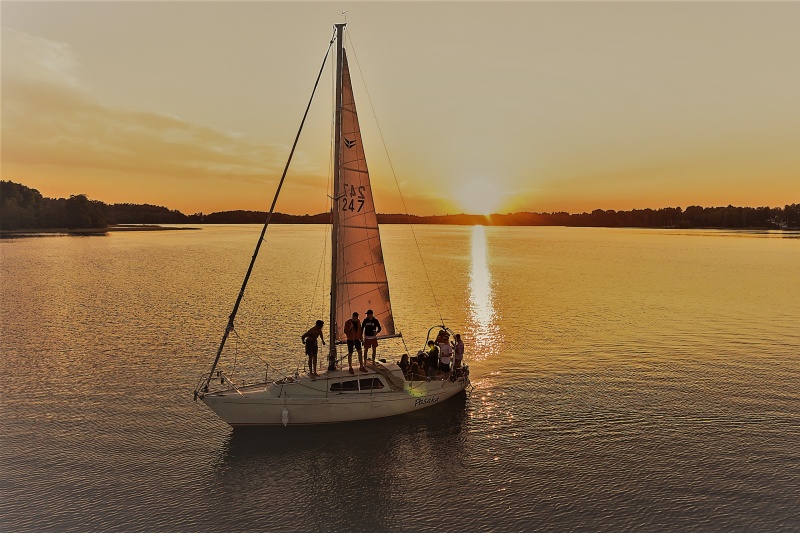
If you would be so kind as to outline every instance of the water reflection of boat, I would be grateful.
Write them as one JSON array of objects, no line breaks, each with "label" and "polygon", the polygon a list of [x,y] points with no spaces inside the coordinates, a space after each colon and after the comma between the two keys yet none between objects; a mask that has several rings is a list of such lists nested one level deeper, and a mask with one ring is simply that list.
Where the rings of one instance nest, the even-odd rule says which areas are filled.
[{"label": "water reflection of boat", "polygon": [[[395,329],[373,196],[352,89],[346,54],[342,40],[345,24],[336,24],[337,61],[334,143],[334,167],[331,245],[332,256],[331,267],[330,336],[329,370],[318,375],[296,373],[273,382],[264,382],[242,386],[236,385],[217,368],[227,338],[234,329],[234,320],[286,174],[285,170],[241,289],[210,371],[204,376],[194,394],[231,426],[308,424],[350,421],[379,418],[410,412],[437,404],[465,390],[470,384],[468,367],[464,366],[428,379],[406,374],[397,364],[378,361],[351,373],[336,365],[339,361],[336,345],[345,343],[344,323],[354,311],[374,310],[374,315],[382,325],[381,338],[401,337]],[[428,339],[439,330],[450,331],[442,324],[428,330]],[[209,391],[218,378],[226,389]]]},{"label": "water reflection of boat", "polygon": [[[450,492],[469,487],[473,467],[468,467],[473,458],[482,454],[467,445],[474,437],[467,424],[470,410],[466,396],[459,395],[445,403],[395,418],[359,421],[330,425],[275,427],[241,427],[229,432],[216,452],[211,469],[207,473],[209,485],[221,491],[211,493],[214,497],[213,510],[225,518],[218,524],[235,524],[239,531],[264,531],[264,513],[270,513],[270,529],[279,531],[372,532],[404,532],[419,521],[408,515],[407,502],[423,502],[432,487],[443,487]],[[434,531],[441,520],[439,514],[425,514],[422,531]],[[404,487],[405,494],[400,498],[397,493],[397,487]],[[383,506],[377,504],[397,502],[397,506]]]}]

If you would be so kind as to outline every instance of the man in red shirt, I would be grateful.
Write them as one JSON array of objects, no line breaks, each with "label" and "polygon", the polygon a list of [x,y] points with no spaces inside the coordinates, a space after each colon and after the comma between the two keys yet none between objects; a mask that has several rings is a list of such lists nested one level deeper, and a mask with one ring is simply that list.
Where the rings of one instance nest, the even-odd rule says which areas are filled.
[{"label": "man in red shirt", "polygon": [[352,355],[354,348],[357,352],[361,371],[366,373],[366,369],[363,364],[362,355],[362,347],[363,329],[359,320],[359,314],[353,311],[352,318],[346,322],[344,326],[344,331],[347,337],[348,356],[349,370],[350,374],[355,374],[352,365]]}]

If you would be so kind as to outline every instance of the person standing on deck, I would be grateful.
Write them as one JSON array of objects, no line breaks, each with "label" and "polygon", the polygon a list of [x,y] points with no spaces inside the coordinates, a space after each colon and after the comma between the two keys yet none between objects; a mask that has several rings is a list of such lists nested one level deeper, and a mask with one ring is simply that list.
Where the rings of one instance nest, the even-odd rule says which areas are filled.
[{"label": "person standing on deck", "polygon": [[362,324],[364,343],[364,353],[365,361],[368,361],[368,353],[370,346],[372,349],[372,362],[375,363],[376,355],[376,349],[378,345],[377,338],[378,333],[382,330],[379,320],[373,316],[373,310],[369,309],[366,313],[367,315]]},{"label": "person standing on deck", "polygon": [[362,347],[363,329],[360,322],[358,312],[353,312],[352,319],[347,321],[344,326],[344,331],[347,338],[348,356],[349,370],[350,374],[354,374],[352,363],[352,354],[354,349],[357,350],[359,363],[361,373],[366,371],[362,357]]},{"label": "person standing on deck", "polygon": [[464,355],[464,351],[465,347],[460,334],[455,334],[455,341],[453,342],[454,354],[454,367],[459,369],[462,365],[462,360]]},{"label": "person standing on deck", "polygon": [[319,337],[323,345],[325,345],[322,329],[324,322],[321,320],[317,320],[314,326],[301,336],[301,340],[305,346],[305,352],[309,359],[308,361],[309,373],[312,376],[318,376],[317,372],[317,356],[318,352],[317,337]]}]

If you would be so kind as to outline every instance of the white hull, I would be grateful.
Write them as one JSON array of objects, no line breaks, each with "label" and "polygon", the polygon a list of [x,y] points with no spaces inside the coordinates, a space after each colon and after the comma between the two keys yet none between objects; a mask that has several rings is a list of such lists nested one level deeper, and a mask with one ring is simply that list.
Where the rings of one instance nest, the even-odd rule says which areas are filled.
[{"label": "white hull", "polygon": [[[306,376],[288,378],[271,383],[251,385],[246,387],[204,394],[202,401],[230,426],[302,425],[343,422],[386,417],[410,412],[437,404],[465,390],[469,385],[468,376],[461,376],[454,380],[447,378],[428,381],[405,381],[399,368],[395,364],[378,365],[365,372],[357,372],[353,375],[341,370],[323,373],[316,379]],[[376,384],[376,388],[372,388],[341,391],[343,384],[352,386],[353,381]]]}]

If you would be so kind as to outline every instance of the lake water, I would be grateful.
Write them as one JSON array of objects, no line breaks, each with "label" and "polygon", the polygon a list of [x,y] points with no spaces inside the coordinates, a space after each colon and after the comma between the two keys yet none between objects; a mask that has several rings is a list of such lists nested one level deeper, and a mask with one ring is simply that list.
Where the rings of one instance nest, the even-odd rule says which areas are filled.
[{"label": "lake water", "polygon": [[[378,349],[384,357],[419,349],[428,327],[441,322],[464,334],[474,387],[472,394],[408,415],[362,423],[235,432],[191,396],[199,378],[210,367],[260,230],[254,226],[207,226],[198,231],[112,233],[106,236],[26,238],[0,241],[0,346],[3,381],[0,408],[0,529],[10,531],[799,531],[800,523],[800,238],[794,233],[567,228],[414,227],[386,226],[382,229],[396,325],[405,335],[406,347],[385,343]],[[242,377],[264,375],[263,360],[290,373],[303,363],[299,335],[325,314],[327,229],[321,226],[272,226],[221,365]]]}]

